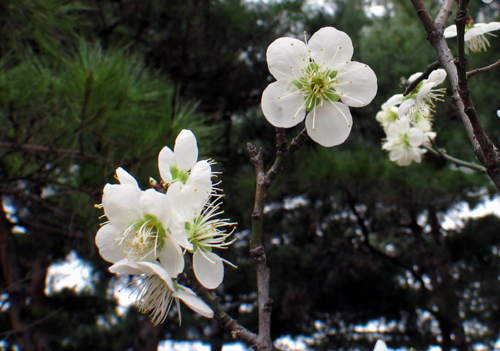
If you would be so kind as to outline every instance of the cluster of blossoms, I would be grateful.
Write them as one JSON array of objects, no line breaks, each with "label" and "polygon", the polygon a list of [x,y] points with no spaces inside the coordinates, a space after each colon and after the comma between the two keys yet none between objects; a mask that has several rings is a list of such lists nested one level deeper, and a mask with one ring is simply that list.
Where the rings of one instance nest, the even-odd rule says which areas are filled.
[{"label": "cluster of blossoms", "polygon": [[234,226],[229,220],[216,218],[222,213],[219,209],[221,194],[212,182],[213,173],[211,167],[214,161],[206,160],[198,161],[198,150],[196,138],[190,130],[183,130],[177,137],[173,151],[167,147],[162,148],[158,158],[161,181],[155,184],[155,189],[142,190],[134,177],[120,167],[115,171],[119,184],[108,184],[104,187],[101,206],[108,220],[97,232],[95,240],[101,256],[113,265],[109,268],[110,272],[120,275],[135,275],[143,279],[137,287],[138,294],[136,302],[141,312],[150,314],[154,324],[162,323],[166,317],[173,302],[177,305],[180,319],[179,299],[183,301],[187,306],[204,317],[213,318],[213,310],[190,289],[178,283],[177,278],[184,270],[186,252],[191,253],[193,270],[198,281],[207,289],[216,289],[223,280],[224,272],[223,262],[229,263],[213,252],[211,248],[226,248],[232,241],[226,242],[227,237],[233,233],[224,231],[223,227]]},{"label": "cluster of blossoms", "polygon": [[[436,88],[436,86],[442,83],[446,77],[446,73],[444,69],[439,69],[432,72],[427,79],[422,80],[411,93],[405,96],[402,94],[397,94],[391,97],[387,102],[382,105],[382,110],[377,113],[376,119],[382,126],[387,136],[381,148],[388,151],[390,160],[401,166],[405,166],[410,165],[413,161],[419,163],[422,156],[427,150],[420,147],[427,145],[435,138],[436,134],[432,130],[432,125],[431,114],[434,106],[433,101],[438,100],[442,101],[446,88]],[[422,73],[416,73],[409,78],[409,83],[420,77]]]},{"label": "cluster of blossoms", "polygon": [[280,128],[290,128],[305,120],[307,131],[311,139],[323,146],[329,147],[341,144],[347,139],[352,127],[352,118],[349,107],[362,107],[371,102],[377,93],[377,79],[372,69],[365,64],[351,60],[354,51],[351,39],[347,34],[332,27],[324,27],[318,31],[306,42],[286,37],[279,38],[270,44],[266,54],[269,71],[277,81],[272,83],[264,90],[261,102],[264,116],[274,126]]},{"label": "cluster of blossoms", "polygon": [[[482,23],[475,23],[473,19],[469,16],[465,29],[464,39],[465,43],[465,52],[467,55],[471,51],[477,53],[477,52],[486,51],[490,44],[485,34],[496,36],[496,35],[489,33],[500,29],[500,22]],[[443,33],[446,38],[457,37],[457,28],[455,24],[446,28]]]}]

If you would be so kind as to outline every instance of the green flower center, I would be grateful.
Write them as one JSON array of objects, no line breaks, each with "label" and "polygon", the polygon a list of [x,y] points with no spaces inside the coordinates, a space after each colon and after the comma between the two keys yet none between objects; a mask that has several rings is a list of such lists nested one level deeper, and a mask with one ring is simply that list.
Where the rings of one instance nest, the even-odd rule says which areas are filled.
[{"label": "green flower center", "polygon": [[153,249],[155,253],[161,251],[164,245],[164,239],[166,234],[162,224],[154,216],[146,215],[144,219],[133,223],[125,233],[134,233],[131,239],[126,240],[126,245],[132,249],[127,253],[134,256],[137,255],[143,257],[147,256]]},{"label": "green flower center", "polygon": [[170,170],[172,177],[172,183],[178,181],[184,184],[185,184],[189,176],[189,171],[187,170],[179,170],[179,169],[176,165],[172,165],[170,166]]},{"label": "green flower center", "polygon": [[303,72],[303,76],[292,82],[299,90],[304,97],[307,112],[309,112],[317,106],[321,106],[326,101],[338,101],[339,97],[333,85],[337,82],[336,77],[338,72],[333,70],[323,70],[316,62],[310,62],[307,68]]}]

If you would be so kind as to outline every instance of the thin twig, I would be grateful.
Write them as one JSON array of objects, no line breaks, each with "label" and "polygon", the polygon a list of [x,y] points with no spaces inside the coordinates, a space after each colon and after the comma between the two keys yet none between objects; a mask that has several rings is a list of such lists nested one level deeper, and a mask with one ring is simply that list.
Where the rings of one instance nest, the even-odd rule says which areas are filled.
[{"label": "thin twig", "polygon": [[482,173],[487,173],[486,169],[482,166],[472,162],[468,162],[454,157],[447,154],[445,150],[425,145],[421,146],[434,154],[443,158],[457,165],[457,166],[461,166],[469,168]]},{"label": "thin twig", "polygon": [[403,96],[406,96],[417,87],[420,82],[428,78],[431,72],[441,67],[439,61],[434,61],[434,62],[427,66],[426,70],[418,77],[414,80],[410,82],[406,88],[404,94],[403,92]]},{"label": "thin twig", "polygon": [[478,74],[487,72],[491,70],[500,66],[500,60],[498,60],[498,61],[488,66],[470,71],[466,73],[466,78],[468,79]]}]

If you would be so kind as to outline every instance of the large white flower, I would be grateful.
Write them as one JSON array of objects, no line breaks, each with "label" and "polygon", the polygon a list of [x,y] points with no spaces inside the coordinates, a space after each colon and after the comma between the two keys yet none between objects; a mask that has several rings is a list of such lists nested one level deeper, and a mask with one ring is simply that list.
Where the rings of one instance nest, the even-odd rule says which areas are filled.
[{"label": "large white flower", "polygon": [[277,38],[267,49],[267,59],[269,70],[277,81],[269,85],[264,91],[262,97],[262,106],[263,114],[274,127],[289,128],[303,121],[307,112],[306,125],[309,136],[319,144],[329,147],[340,144],[346,140],[352,128],[352,118],[349,107],[361,107],[371,102],[377,91],[377,79],[372,69],[365,64],[351,60],[353,53],[352,41],[347,34],[332,27],[324,27],[315,33],[307,43],[291,38]]},{"label": "large white flower", "polygon": [[188,242],[184,247],[193,253],[193,269],[197,279],[203,286],[209,289],[214,289],[218,287],[223,280],[224,272],[223,262],[230,263],[211,251],[214,248],[225,248],[233,242],[226,242],[227,237],[231,235],[232,231],[228,233],[220,229],[221,228],[235,225],[226,219],[215,218],[223,213],[219,210],[219,203],[220,195],[212,195],[216,200],[212,202],[206,200],[202,200],[197,194],[197,189],[189,184],[173,183],[166,192],[173,209],[174,221],[178,221]]},{"label": "large white flower", "polygon": [[[442,101],[446,88],[436,88],[436,86],[444,82],[446,75],[446,71],[443,69],[438,69],[430,73],[428,79],[422,80],[412,92],[406,96],[402,94],[397,94],[391,97],[387,102],[382,105],[382,109],[386,109],[394,106],[399,105],[398,112],[398,116],[402,117],[406,115],[414,122],[416,114],[427,116],[430,114],[431,109],[434,105],[433,101],[435,100]],[[410,83],[420,76],[420,72],[411,75],[408,80]]]},{"label": "large white flower", "polygon": [[196,137],[191,130],[182,130],[177,137],[173,151],[166,145],[160,152],[158,158],[159,173],[165,185],[178,181],[184,184],[190,184],[196,186],[203,195],[208,197],[212,190],[212,183],[211,179],[212,175],[211,166],[211,162],[207,160],[198,161],[198,150]]},{"label": "large white flower", "polygon": [[121,167],[115,171],[120,184],[108,184],[103,188],[102,207],[108,220],[97,232],[95,240],[100,254],[106,261],[114,263],[122,260],[151,261],[158,259],[168,268],[170,275],[177,276],[184,269],[184,259],[179,245],[174,241],[168,229],[171,221],[171,208],[166,195],[151,189],[144,191],[140,189],[135,179]]},{"label": "large white flower", "polygon": [[136,289],[138,292],[136,302],[141,313],[150,313],[152,321],[155,325],[163,322],[167,316],[173,302],[175,301],[178,310],[179,322],[181,319],[179,301],[180,299],[192,310],[207,318],[212,318],[214,314],[211,308],[190,289],[177,283],[172,277],[164,265],[156,262],[138,262],[127,260],[122,260],[109,268],[112,273],[123,275],[136,275],[140,276],[144,279]]},{"label": "large white flower", "polygon": [[[469,49],[473,52],[479,52],[483,50],[486,51],[490,44],[485,34],[496,36],[496,35],[489,33],[500,29],[500,22],[482,23],[476,23],[470,18],[466,25],[465,30],[464,38],[465,44],[465,50],[466,54],[469,54]],[[456,24],[448,27],[444,30],[444,34],[445,38],[448,38],[457,36],[457,29]]]},{"label": "large white flower", "polygon": [[387,131],[387,141],[383,144],[382,149],[389,151],[389,159],[400,166],[405,166],[410,165],[413,161],[419,163],[421,162],[421,157],[427,150],[419,148],[426,140],[425,136],[423,131],[416,127],[411,127],[408,117],[404,117],[390,125]]}]

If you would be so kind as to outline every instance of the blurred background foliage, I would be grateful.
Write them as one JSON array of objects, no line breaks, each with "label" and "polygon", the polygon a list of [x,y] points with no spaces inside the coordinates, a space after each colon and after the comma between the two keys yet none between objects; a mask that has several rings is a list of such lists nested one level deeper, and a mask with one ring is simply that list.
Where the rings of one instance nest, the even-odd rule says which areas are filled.
[{"label": "blurred background foliage", "polygon": [[[467,205],[473,207],[495,195],[487,176],[456,167],[435,156],[427,155],[422,163],[403,168],[391,163],[380,147],[384,133],[374,118],[381,106],[391,95],[402,92],[401,82],[415,72],[424,70],[436,58],[409,0],[330,0],[319,2],[301,0],[263,1],[223,0],[0,0],[0,190],[3,212],[0,218],[0,344],[3,349],[42,350],[156,350],[162,340],[201,340],[217,351],[232,338],[215,322],[184,311],[180,327],[174,310],[167,322],[156,328],[132,306],[119,306],[115,291],[131,281],[107,273],[108,263],[101,259],[93,242],[102,213],[92,205],[100,203],[103,184],[114,181],[115,168],[124,167],[147,189],[149,176],[158,179],[157,154],[164,145],[172,146],[180,129],[192,129],[198,137],[201,157],[215,158],[225,192],[226,216],[239,223],[234,246],[221,254],[239,268],[226,267],[225,283],[216,291],[229,314],[250,330],[257,329],[255,272],[247,249],[254,189],[254,171],[245,148],[248,141],[263,148],[268,168],[275,153],[275,131],[263,117],[259,106],[261,93],[272,80],[264,57],[268,45],[279,36],[304,37],[324,26],[333,26],[348,33],[354,41],[354,60],[369,64],[378,75],[379,92],[371,106],[353,110],[354,128],[346,143],[328,150],[308,142],[290,158],[268,194],[263,233],[272,275],[273,320],[272,330],[275,341],[285,336],[302,339],[310,350],[372,350],[375,339],[382,338],[392,347],[427,349],[432,345],[464,351],[479,343],[492,349],[500,334],[500,220],[494,216],[466,219],[454,227],[443,227],[446,216]],[[449,96],[436,107],[434,122],[438,146],[465,160],[474,161],[473,151]],[[472,96],[491,140],[499,142],[500,130],[496,113],[500,106],[498,74],[494,71],[471,78]],[[84,289],[53,289],[48,270],[70,257],[86,264],[92,271]],[[470,13],[479,23],[499,19],[499,3],[486,5],[477,0],[470,4]],[[492,38],[490,50],[469,57],[469,69],[485,66],[499,58],[499,40]],[[433,16],[439,11],[440,1],[425,1]],[[290,139],[300,132],[300,127],[286,131]]]}]

